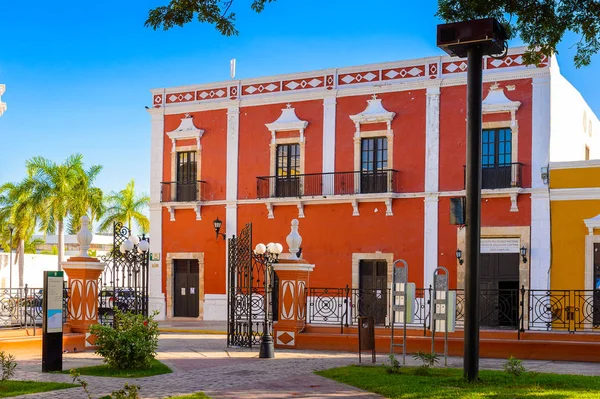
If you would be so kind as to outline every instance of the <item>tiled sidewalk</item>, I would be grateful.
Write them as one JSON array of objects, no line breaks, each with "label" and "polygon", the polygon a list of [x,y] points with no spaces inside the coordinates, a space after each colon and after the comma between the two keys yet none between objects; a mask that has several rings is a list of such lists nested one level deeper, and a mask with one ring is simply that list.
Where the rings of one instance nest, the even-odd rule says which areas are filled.
[{"label": "tiled sidewalk", "polygon": [[[134,383],[141,386],[141,397],[151,399],[203,391],[214,398],[244,399],[257,398],[263,399],[288,398],[351,398],[372,399],[381,397],[316,376],[312,371],[358,363],[357,354],[351,353],[300,351],[276,351],[276,359],[258,359],[257,350],[227,349],[225,336],[219,335],[183,334],[162,334],[160,340],[159,359],[171,367],[174,373],[138,379],[122,379],[84,376],[96,398],[123,387],[125,382]],[[540,361],[523,361],[527,370],[573,374],[600,375],[600,363],[571,363]],[[41,363],[39,358],[19,359],[18,379],[71,382],[69,375],[40,373]],[[102,363],[98,357],[90,353],[76,353],[64,355],[64,368],[67,369]],[[71,390],[29,395],[23,397],[44,399],[63,398],[86,399],[82,389],[76,388]],[[500,369],[505,360],[499,359],[482,359],[481,369]],[[462,367],[462,359],[452,358],[448,362],[450,367]],[[379,354],[377,364],[387,361],[387,355]],[[409,356],[406,364],[415,364]]]}]

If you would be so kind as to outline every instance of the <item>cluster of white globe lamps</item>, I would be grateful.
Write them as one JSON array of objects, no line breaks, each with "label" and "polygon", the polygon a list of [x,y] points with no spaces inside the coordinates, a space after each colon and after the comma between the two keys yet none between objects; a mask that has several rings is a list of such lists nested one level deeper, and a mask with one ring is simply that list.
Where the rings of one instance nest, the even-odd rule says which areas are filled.
[{"label": "cluster of white globe lamps", "polygon": [[281,254],[283,250],[283,246],[279,243],[273,243],[271,242],[266,245],[261,243],[257,244],[253,252],[257,255],[264,255],[265,253],[272,254],[277,256]]},{"label": "cluster of white globe lamps", "polygon": [[137,235],[132,234],[126,241],[122,243],[119,249],[121,253],[125,254],[125,253],[133,250],[137,244],[139,254],[149,251],[149,242],[146,240],[140,240]]}]

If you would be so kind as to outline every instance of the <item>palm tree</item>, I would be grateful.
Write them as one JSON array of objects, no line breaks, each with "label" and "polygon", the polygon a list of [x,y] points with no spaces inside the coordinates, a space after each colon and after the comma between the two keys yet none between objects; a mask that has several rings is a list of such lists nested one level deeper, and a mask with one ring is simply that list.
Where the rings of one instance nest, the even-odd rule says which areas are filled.
[{"label": "palm tree", "polygon": [[37,248],[39,245],[43,245],[45,242],[43,239],[30,237],[25,243],[24,248],[24,253],[27,254],[36,254],[37,252]]},{"label": "palm tree", "polygon": [[102,195],[90,187],[101,167],[93,166],[88,172],[83,169],[82,154],[75,154],[68,157],[63,164],[59,164],[39,156],[27,161],[26,165],[29,177],[35,183],[31,199],[37,204],[42,204],[44,212],[41,219],[41,229],[47,233],[54,233],[57,226],[58,232],[58,267],[59,271],[64,258],[64,223],[70,215],[78,214],[92,207],[93,203],[94,212],[98,213],[97,197]]},{"label": "palm tree", "polygon": [[70,218],[68,224],[68,230],[69,234],[77,234],[80,228],[80,218],[84,215],[89,215],[90,223],[90,231],[94,221],[99,221],[103,214],[105,209],[103,199],[103,193],[101,189],[92,186],[95,180],[102,168],[100,165],[94,165],[87,170],[79,169],[80,178],[74,190],[74,196],[76,197],[74,201],[74,207],[71,212]]},{"label": "palm tree", "polygon": [[134,220],[143,233],[148,232],[149,228],[149,220],[142,212],[148,205],[150,201],[150,197],[144,194],[140,196],[135,196],[135,181],[132,179],[125,188],[117,193],[113,192],[106,199],[105,218],[97,231],[109,231],[115,222],[126,223],[131,232],[132,222]]},{"label": "palm tree", "polygon": [[22,287],[24,280],[24,254],[26,250],[26,244],[31,238],[35,230],[36,224],[40,220],[40,216],[46,214],[41,204],[35,201],[32,196],[34,183],[31,179],[27,178],[19,183],[6,183],[0,187],[0,232],[2,232],[2,241],[8,243],[10,239],[8,229],[4,228],[10,224],[14,225],[13,238],[13,243],[17,243],[17,255],[14,262],[18,264],[19,286]]}]

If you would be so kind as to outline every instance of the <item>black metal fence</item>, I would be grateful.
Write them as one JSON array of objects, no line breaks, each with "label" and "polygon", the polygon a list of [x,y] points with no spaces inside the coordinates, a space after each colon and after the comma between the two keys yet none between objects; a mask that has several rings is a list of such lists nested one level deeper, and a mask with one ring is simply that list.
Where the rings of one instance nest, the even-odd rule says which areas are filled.
[{"label": "black metal fence", "polygon": [[[36,333],[36,329],[42,325],[42,311],[43,289],[39,288],[34,288],[26,286],[22,288],[4,288],[0,289],[0,328],[33,328],[34,336]],[[63,323],[67,322],[69,318],[69,291],[65,284],[63,292]]]},{"label": "black metal fence", "polygon": [[348,195],[378,193],[391,193],[398,192],[399,187],[398,178],[398,170],[390,170],[340,172],[326,173],[302,174],[286,176],[267,176],[257,177],[257,198],[300,197],[313,196]]},{"label": "black metal fence", "polygon": [[[498,329],[522,332],[526,330],[537,331],[564,331],[572,333],[579,331],[591,331],[600,332],[600,290],[528,290],[523,287],[519,289],[496,289],[480,290],[480,307],[479,312],[480,324],[483,329]],[[357,323],[358,317],[365,316],[374,317],[376,324],[387,327],[391,326],[391,289],[367,290],[346,287],[344,288],[308,288],[306,292],[307,310],[306,323],[339,325],[342,333],[344,328]],[[414,320],[408,325],[413,328],[423,328],[424,335],[430,326],[432,288],[417,288],[413,306]],[[464,290],[453,290],[456,294],[456,327],[462,328],[464,321],[464,309],[465,299]]]}]

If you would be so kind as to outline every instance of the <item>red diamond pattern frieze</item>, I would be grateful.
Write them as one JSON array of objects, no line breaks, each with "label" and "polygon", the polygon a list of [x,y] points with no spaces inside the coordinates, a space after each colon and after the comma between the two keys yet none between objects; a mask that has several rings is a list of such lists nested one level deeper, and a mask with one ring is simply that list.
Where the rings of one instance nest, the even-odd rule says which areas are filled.
[{"label": "red diamond pattern frieze", "polygon": [[194,92],[184,92],[182,93],[176,93],[166,94],[166,97],[167,103],[181,103],[193,101],[196,97]]},{"label": "red diamond pattern frieze", "polygon": [[281,90],[280,82],[267,82],[269,83],[255,84],[247,85],[242,87],[242,95],[251,95],[267,93],[280,92]]},{"label": "red diamond pattern frieze", "polygon": [[238,86],[230,86],[229,89],[229,93],[230,99],[236,99],[238,96]]},{"label": "red diamond pattern frieze", "polygon": [[338,85],[344,85],[362,83],[366,83],[370,82],[379,81],[380,79],[379,71],[376,70],[372,71],[368,71],[356,73],[340,74],[338,77]]},{"label": "red diamond pattern frieze", "polygon": [[382,70],[382,76],[383,80],[390,80],[412,78],[425,76],[425,68],[424,64],[419,66],[412,66],[399,68],[387,69]]},{"label": "red diamond pattern frieze", "polygon": [[515,54],[513,55],[509,55],[501,59],[487,58],[487,69],[497,69],[502,68],[524,66],[523,55],[521,54]]},{"label": "red diamond pattern frieze", "polygon": [[335,76],[333,75],[327,75],[325,79],[325,84],[328,90],[334,89],[333,88],[335,81]]},{"label": "red diamond pattern frieze", "polygon": [[199,101],[224,98],[227,96],[227,88],[223,87],[224,88],[219,88],[203,90],[200,90],[196,92],[196,100]]},{"label": "red diamond pattern frieze", "polygon": [[298,79],[283,81],[283,91],[296,91],[305,89],[309,89],[316,88],[324,86],[325,79],[321,76],[319,77],[314,77],[302,79]]},{"label": "red diamond pattern frieze", "polygon": [[466,60],[457,60],[459,61],[446,62],[442,64],[442,70],[444,74],[449,74],[466,72],[467,70],[467,64]]},{"label": "red diamond pattern frieze", "polygon": [[430,79],[436,79],[438,76],[439,69],[437,63],[430,63],[428,66],[428,70]]},{"label": "red diamond pattern frieze", "polygon": [[163,100],[162,99],[162,95],[154,95],[153,100],[153,106],[156,108],[160,108],[162,104]]}]

